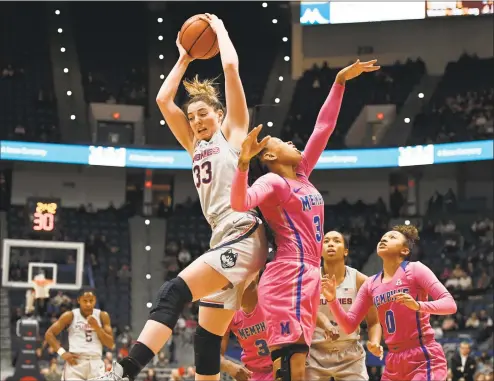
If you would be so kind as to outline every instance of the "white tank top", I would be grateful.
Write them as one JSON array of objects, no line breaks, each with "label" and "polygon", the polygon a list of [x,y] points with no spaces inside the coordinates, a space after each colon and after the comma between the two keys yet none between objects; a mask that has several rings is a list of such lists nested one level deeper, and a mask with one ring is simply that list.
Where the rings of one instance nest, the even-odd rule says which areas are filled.
[{"label": "white tank top", "polygon": [[[102,356],[103,346],[96,333],[87,322],[87,319],[83,317],[79,309],[72,310],[73,316],[72,322],[68,329],[69,352],[74,353]],[[92,317],[93,315],[100,326],[102,326],[100,316],[101,311],[98,309],[93,309]]]},{"label": "white tank top", "polygon": [[233,148],[226,139],[219,128],[209,141],[202,140],[197,142],[194,150],[192,170],[193,180],[196,187],[204,216],[214,230],[219,220],[232,213],[236,213],[231,209],[230,200],[230,196],[233,179],[237,167],[239,151]]},{"label": "white tank top", "polygon": [[[326,339],[324,333],[324,327],[317,325],[313,336],[312,345],[330,347],[334,344],[338,344],[347,341],[356,341],[360,339],[360,328],[349,334],[347,334],[339,328],[328,306],[325,298],[321,293],[320,298],[319,311],[326,315],[333,326],[336,327],[339,332],[339,336],[336,340]],[[336,295],[343,309],[347,312],[355,301],[357,293],[357,270],[353,268],[346,266],[346,272],[344,280],[337,288]]]}]

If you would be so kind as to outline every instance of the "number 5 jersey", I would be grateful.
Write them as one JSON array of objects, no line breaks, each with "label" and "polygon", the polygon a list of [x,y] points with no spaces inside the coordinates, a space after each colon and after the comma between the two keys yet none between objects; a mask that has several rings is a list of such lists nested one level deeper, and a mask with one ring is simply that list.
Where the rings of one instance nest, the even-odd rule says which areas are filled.
[{"label": "number 5 jersey", "polygon": [[[102,356],[103,346],[94,330],[88,323],[86,318],[82,316],[80,309],[72,309],[73,319],[68,329],[69,352],[73,353]],[[100,309],[93,309],[92,315],[101,327],[100,313]]]}]

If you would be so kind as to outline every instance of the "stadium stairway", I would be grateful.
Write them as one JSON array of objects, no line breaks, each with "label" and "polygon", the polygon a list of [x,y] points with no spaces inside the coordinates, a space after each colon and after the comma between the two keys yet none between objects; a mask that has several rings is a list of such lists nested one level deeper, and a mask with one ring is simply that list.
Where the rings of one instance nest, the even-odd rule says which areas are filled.
[{"label": "stadium stairway", "polygon": [[[129,226],[131,242],[131,260],[132,266],[131,303],[132,307],[131,316],[131,323],[133,332],[137,338],[148,317],[149,309],[145,306],[149,302],[154,303],[157,293],[163,282],[165,274],[162,262],[164,258],[165,249],[166,221],[162,219],[150,219],[150,224],[146,226],[144,217],[134,217],[129,220]],[[148,244],[152,250],[148,251],[144,249]],[[147,273],[152,277],[147,279]]]},{"label": "stadium stairway", "polygon": [[[59,122],[61,133],[62,141],[70,143],[89,143],[91,138],[90,129],[90,124],[88,123],[79,60],[69,15],[70,9],[66,3],[46,3],[46,9],[48,29],[48,35],[52,73],[54,81],[54,88],[60,117]],[[69,116],[73,114],[76,115],[76,120],[71,120]],[[61,47],[67,47],[65,51],[61,53]],[[55,14],[56,9],[60,10],[60,15]],[[69,69],[68,73],[63,72],[65,68]],[[66,95],[69,90],[71,91],[71,96]],[[60,28],[63,33],[58,33]]]},{"label": "stadium stairway", "polygon": [[[413,127],[413,119],[421,110],[423,106],[427,104],[435,92],[436,88],[440,81],[441,76],[436,76],[425,74],[420,81],[413,89],[410,93],[404,104],[397,115],[395,121],[391,124],[382,137],[382,140],[375,142],[382,146],[405,146]],[[404,118],[410,118],[410,123],[405,123]],[[418,95],[419,93],[423,93],[424,97],[419,99]]]},{"label": "stadium stairway", "polygon": [[[273,127],[269,128],[269,134],[273,136],[281,136],[282,127],[290,108],[297,81],[292,79],[291,68],[284,60],[285,52],[281,48],[276,57],[269,75],[262,99],[262,103],[258,105],[254,105],[254,110],[250,125],[254,126],[262,123],[266,128],[266,124],[269,120],[273,123]],[[275,101],[276,97],[280,99],[280,103],[276,104]],[[278,80],[283,76],[283,81]],[[267,129],[263,132],[267,135]]]}]

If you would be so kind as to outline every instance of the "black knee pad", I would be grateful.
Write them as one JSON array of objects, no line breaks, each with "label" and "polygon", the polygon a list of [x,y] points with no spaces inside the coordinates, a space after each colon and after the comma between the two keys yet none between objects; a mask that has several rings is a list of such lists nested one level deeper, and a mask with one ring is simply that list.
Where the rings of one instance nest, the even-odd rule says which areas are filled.
[{"label": "black knee pad", "polygon": [[291,344],[289,345],[271,352],[271,357],[273,362],[279,358],[281,358],[281,363],[279,368],[276,373],[276,379],[279,379],[283,381],[291,381],[291,373],[290,360],[293,354],[298,353],[309,353],[309,347],[305,344]]},{"label": "black knee pad", "polygon": [[182,313],[184,306],[188,303],[192,301],[192,295],[190,290],[184,280],[179,277],[177,277],[172,280],[164,283],[158,292],[158,295],[155,303],[150,313],[149,319],[163,324],[173,330],[181,313]]},{"label": "black knee pad", "polygon": [[222,337],[211,333],[200,326],[198,326],[196,330],[194,344],[195,357],[196,373],[202,375],[215,375],[220,373],[220,361]]}]

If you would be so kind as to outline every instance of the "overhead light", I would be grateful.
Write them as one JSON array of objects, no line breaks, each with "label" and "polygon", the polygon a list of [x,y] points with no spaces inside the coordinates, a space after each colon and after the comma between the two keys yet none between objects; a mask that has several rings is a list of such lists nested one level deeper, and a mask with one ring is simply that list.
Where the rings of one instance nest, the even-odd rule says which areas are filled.
[{"label": "overhead light", "polygon": [[68,68],[64,68],[63,72],[64,70],[64,73],[68,73],[69,71],[69,69]]},{"label": "overhead light", "polygon": [[73,93],[69,90],[68,92],[67,90],[67,96],[71,96],[72,94]]},{"label": "overhead light", "polygon": [[408,124],[409,122],[410,124],[410,118],[406,117],[408,118],[404,118],[404,122]]},{"label": "overhead light", "polygon": [[263,8],[265,8],[269,5],[265,2],[263,2],[262,5]]},{"label": "overhead light", "polygon": [[165,120],[161,120],[160,123],[160,125],[164,126],[165,124]]},{"label": "overhead light", "polygon": [[162,19],[161,17],[157,19],[158,24],[159,23],[162,23],[163,21],[163,17]]},{"label": "overhead light", "polygon": [[55,10],[55,14],[58,15],[60,15],[60,10],[56,9],[58,10]]},{"label": "overhead light", "polygon": [[418,94],[419,99],[420,98],[424,98],[424,94],[422,92]]},{"label": "overhead light", "polygon": [[287,42],[288,41],[288,37],[283,37],[282,40],[283,42]]},{"label": "overhead light", "polygon": [[278,80],[279,78],[279,81],[283,81],[284,77],[283,79],[283,76],[279,76]]},{"label": "overhead light", "polygon": [[162,54],[160,54],[159,57],[160,60],[163,60],[164,59],[164,55]]},{"label": "overhead light", "polygon": [[75,120],[76,118],[76,117],[73,113],[70,117],[71,120]]},{"label": "overhead light", "polygon": [[58,32],[60,35],[63,31],[63,29],[62,28],[58,28]]},{"label": "overhead light", "polygon": [[162,41],[163,40],[163,36],[161,35],[159,35],[158,38],[159,41]]},{"label": "overhead light", "polygon": [[273,122],[269,121],[268,123],[267,121],[267,126],[270,127],[274,126],[273,125]]},{"label": "overhead light", "polygon": [[61,47],[60,50],[61,52],[65,52],[67,50],[63,47]]},{"label": "overhead light", "polygon": [[288,62],[290,59],[290,57],[289,56],[285,56],[284,59],[284,60]]},{"label": "overhead light", "polygon": [[272,22],[273,24],[277,24],[278,20],[277,19],[273,19]]},{"label": "overhead light", "polygon": [[280,98],[275,98],[274,102],[275,100],[275,103],[280,103]]}]

